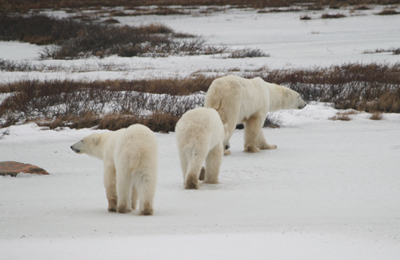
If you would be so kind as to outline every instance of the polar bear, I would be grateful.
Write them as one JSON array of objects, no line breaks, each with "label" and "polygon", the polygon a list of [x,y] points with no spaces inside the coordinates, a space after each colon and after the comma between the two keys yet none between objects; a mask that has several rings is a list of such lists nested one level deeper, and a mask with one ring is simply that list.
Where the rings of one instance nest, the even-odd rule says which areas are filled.
[{"label": "polar bear", "polygon": [[[209,108],[200,107],[187,111],[178,122],[175,129],[181,167],[183,174],[184,184],[186,189],[199,189],[199,177],[206,183],[217,183],[221,163],[224,151],[224,141],[228,134],[228,126],[223,124],[216,110]],[[201,168],[205,160],[205,171]],[[200,172],[204,172],[204,177],[200,177]]]},{"label": "polar bear", "polygon": [[[219,78],[213,81],[206,94],[205,107],[212,108],[217,110],[224,124],[228,125],[229,134],[226,142],[229,142],[237,124],[244,123],[245,127],[245,132],[244,151],[253,153],[258,152],[262,149],[276,149],[277,145],[268,144],[264,137],[261,129],[268,113],[282,109],[301,109],[305,107],[306,103],[297,92],[285,87],[271,83],[266,82],[262,79],[258,77],[251,79],[247,79],[232,75]],[[226,150],[224,154],[230,154],[230,150]]]},{"label": "polar bear", "polygon": [[158,145],[157,140],[154,134],[148,127],[138,124],[119,130],[92,134],[84,138],[71,146],[72,150],[79,154],[87,154],[103,160],[104,166],[104,182],[108,204],[108,211],[112,212],[115,211],[122,213],[126,213],[135,208],[137,200],[139,200],[140,208],[140,214],[145,215],[153,215],[153,200],[155,193],[157,177],[158,163]]}]

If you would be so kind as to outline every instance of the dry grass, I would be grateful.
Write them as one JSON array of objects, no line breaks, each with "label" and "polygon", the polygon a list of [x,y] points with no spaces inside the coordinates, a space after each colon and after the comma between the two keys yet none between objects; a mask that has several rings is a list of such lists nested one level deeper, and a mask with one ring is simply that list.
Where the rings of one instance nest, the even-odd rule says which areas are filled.
[{"label": "dry grass", "polygon": [[383,113],[379,112],[376,112],[372,113],[370,117],[369,118],[369,119],[374,120],[382,120],[383,118]]},{"label": "dry grass", "polygon": [[300,20],[311,20],[311,17],[307,15],[302,15],[301,17],[300,15]]},{"label": "dry grass", "polygon": [[329,120],[335,120],[346,121],[350,121],[354,115],[358,114],[359,113],[358,111],[350,110],[348,111],[339,112],[333,117],[329,118]]},{"label": "dry grass", "polygon": [[359,6],[354,7],[353,11],[354,10],[359,10],[360,11],[365,10],[369,10],[372,8],[366,5],[361,5]]},{"label": "dry grass", "polygon": [[[116,129],[124,126],[133,120],[145,124],[158,131],[171,131],[174,127],[177,120],[187,110],[203,105],[204,95],[195,95],[187,96],[174,94],[196,91],[205,84],[209,85],[211,81],[207,81],[203,76],[196,79],[186,79],[175,85],[179,80],[168,79],[163,82],[156,80],[151,82],[141,81],[134,81],[130,82],[124,81],[84,82],[62,81],[56,80],[43,82],[26,80],[6,85],[0,87],[1,91],[10,93],[9,97],[0,104],[0,128],[22,122],[36,121],[41,125],[46,125],[52,128],[67,126],[75,128],[90,127],[97,125],[103,128]],[[140,91],[146,84],[149,88],[146,93]],[[165,94],[156,94],[161,91]]]},{"label": "dry grass", "polygon": [[118,54],[124,56],[130,56],[125,54],[130,50],[132,56],[154,52],[160,46],[166,46],[162,52],[175,50],[178,43],[173,39],[174,33],[172,29],[161,24],[153,24],[135,27],[133,26],[116,26],[91,22],[84,22],[71,19],[58,19],[42,15],[14,16],[0,15],[0,40],[5,41],[21,41],[39,45],[55,44],[57,47],[49,49],[44,49],[43,54],[44,58],[64,59],[81,57],[85,57],[93,55],[100,56]]},{"label": "dry grass", "polygon": [[340,13],[335,13],[337,14],[322,14],[321,18],[324,19],[334,19],[347,17],[345,15]]},{"label": "dry grass", "polygon": [[363,54],[374,54],[379,53],[392,52],[394,56],[395,55],[399,55],[400,53],[400,48],[396,48],[392,47],[393,48],[385,49],[380,48],[373,51],[369,50],[364,51]]},{"label": "dry grass", "polygon": [[231,58],[245,58],[264,57],[270,57],[270,56],[259,49],[255,49],[245,48],[246,49],[241,49],[235,50],[230,53],[228,57]]},{"label": "dry grass", "polygon": [[[158,131],[172,131],[178,118],[188,110],[203,105],[204,94],[215,77],[198,75],[194,77],[139,80],[126,81],[122,80],[82,82],[54,80],[42,82],[33,80],[28,80],[0,85],[0,93],[8,93],[8,97],[0,105],[0,128],[19,123],[34,121],[52,128],[67,126],[76,128],[97,126],[101,128],[116,129],[127,126],[133,122],[145,124]],[[366,65],[358,64],[348,64],[324,68],[281,70],[269,70],[265,68],[250,72],[241,73],[236,70],[239,75],[251,78],[258,76],[262,77],[265,81],[280,84],[299,92],[306,101],[332,102],[337,109],[351,109],[370,112],[385,112],[400,113],[400,64],[391,65],[373,64]],[[331,120],[351,120],[352,112],[340,113]],[[279,124],[279,119],[272,118],[272,122],[265,122],[271,126]]]},{"label": "dry grass", "polygon": [[44,59],[50,58],[55,59],[69,59],[84,58],[92,56],[97,56],[102,58],[106,56],[115,55],[123,57],[131,57],[135,56],[146,57],[166,57],[170,55],[188,56],[193,55],[201,55],[230,54],[230,58],[255,57],[269,57],[258,49],[251,49],[247,48],[238,50],[232,50],[224,46],[218,46],[208,45],[204,39],[190,34],[180,33],[176,33],[170,28],[162,24],[155,23],[136,27],[132,26],[115,26],[111,24],[118,22],[116,19],[109,19],[102,23],[90,21],[84,22],[71,19],[58,19],[42,15],[14,16],[0,15],[0,40],[7,41],[21,41],[41,45],[55,44],[56,46],[43,48],[41,52],[41,58]]},{"label": "dry grass", "polygon": [[[140,6],[149,6],[154,5],[163,7],[172,5],[189,6],[220,6],[231,5],[241,7],[263,8],[268,7],[288,7],[295,4],[309,4],[310,0],[224,0],[149,0],[143,1],[121,0],[78,0],[70,1],[62,0],[58,1],[50,0],[32,0],[28,1],[24,0],[0,0],[0,13],[8,13],[13,12],[26,13],[32,9],[87,9],[101,11],[103,7],[109,7],[122,6],[128,9],[134,9]],[[341,1],[329,0],[315,0],[309,10],[322,10],[323,5],[332,8],[338,8],[342,6],[347,6],[352,5],[356,6],[363,5],[392,5],[399,4],[400,0],[345,0]],[[179,14],[179,11],[172,11],[166,8],[160,8],[155,10],[160,14],[158,15]]]},{"label": "dry grass", "polygon": [[384,10],[376,14],[379,15],[396,15],[400,14],[400,12],[394,9],[384,9]]}]

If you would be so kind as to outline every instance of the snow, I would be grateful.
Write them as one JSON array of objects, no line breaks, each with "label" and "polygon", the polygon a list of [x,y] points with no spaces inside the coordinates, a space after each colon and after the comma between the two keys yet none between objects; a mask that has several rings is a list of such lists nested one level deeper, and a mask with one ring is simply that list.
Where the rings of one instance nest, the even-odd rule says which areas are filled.
[{"label": "snow", "polygon": [[[231,140],[232,155],[224,156],[218,184],[201,185],[200,190],[184,190],[174,133],[164,134],[156,133],[159,144],[159,169],[154,216],[139,216],[136,211],[127,214],[109,213],[103,185],[101,161],[85,155],[77,155],[68,147],[84,136],[105,130],[83,129],[69,129],[49,130],[33,124],[16,125],[0,130],[0,134],[9,131],[0,140],[0,161],[12,160],[37,165],[50,172],[50,176],[34,176],[20,173],[16,178],[0,176],[0,259],[89,259],[132,258],[145,259],[397,259],[400,254],[400,177],[400,114],[385,114],[380,121],[369,120],[369,113],[354,114],[349,122],[328,120],[339,111],[324,103],[310,103],[304,110],[279,111],[273,115],[281,121],[282,127],[277,129],[263,129],[267,140],[279,149],[252,154],[243,153],[243,130],[236,130]],[[260,48],[271,54],[271,58],[223,59],[216,57],[120,58],[115,57],[70,61],[36,60],[37,46],[12,42],[0,42],[0,58],[18,61],[29,61],[33,64],[60,65],[63,69],[55,71],[17,72],[0,72],[1,81],[9,82],[23,78],[53,79],[108,79],[186,76],[200,70],[214,71],[223,74],[230,68],[238,67],[243,70],[265,66],[279,69],[299,66],[330,65],[345,62],[398,62],[398,56],[385,54],[361,55],[367,49],[398,47],[400,34],[398,24],[400,16],[382,17],[366,12],[364,16],[354,16],[336,20],[323,20],[299,21],[300,13],[259,14],[250,10],[230,10],[208,16],[165,16],[117,17],[127,23],[163,22],[178,31],[201,34],[211,43],[223,43],[236,48],[247,46]],[[129,68],[125,71],[104,71],[99,63],[121,64]],[[90,71],[80,72],[70,68],[90,68]],[[316,17],[321,13],[309,13]]]},{"label": "snow", "polygon": [[50,176],[34,176],[0,177],[0,210],[2,218],[0,225],[0,245],[3,259],[69,259],[73,258],[104,259],[114,256],[159,259],[201,259],[205,257],[213,259],[242,259],[246,257],[253,259],[396,259],[400,253],[400,196],[398,172],[400,165],[400,114],[385,114],[383,121],[368,120],[369,113],[355,114],[350,122],[327,120],[338,111],[325,104],[310,104],[303,110],[281,111],[278,115],[284,126],[278,129],[262,129],[268,141],[278,145],[278,149],[254,154],[242,153],[243,131],[237,129],[231,141],[232,155],[223,157],[219,184],[201,185],[200,190],[184,190],[174,134],[156,134],[159,142],[159,178],[155,201],[155,215],[149,217],[137,215],[137,211],[128,214],[108,213],[102,178],[102,162],[89,156],[76,154],[68,147],[85,135],[103,130],[82,129],[44,130],[34,124],[9,127],[9,134],[0,141],[0,160],[15,160],[37,165],[49,171]]}]

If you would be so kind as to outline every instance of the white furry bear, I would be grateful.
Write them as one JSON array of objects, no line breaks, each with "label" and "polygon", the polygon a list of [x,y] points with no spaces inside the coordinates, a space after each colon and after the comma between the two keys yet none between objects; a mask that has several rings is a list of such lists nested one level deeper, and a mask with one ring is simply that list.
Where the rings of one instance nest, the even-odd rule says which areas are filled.
[{"label": "white furry bear", "polygon": [[[209,108],[200,107],[187,111],[178,122],[175,129],[180,161],[183,174],[184,184],[186,189],[199,189],[199,184],[198,180],[204,180],[205,183],[217,183],[221,163],[224,151],[224,140],[228,134],[227,125],[224,126],[216,110]],[[201,168],[205,160],[205,171]]]},{"label": "white furry bear", "polygon": [[80,154],[84,153],[101,159],[104,163],[104,183],[106,190],[106,194],[108,201],[108,212],[116,211],[122,213],[129,212],[136,207],[136,203],[139,199],[140,209],[140,213],[144,215],[153,215],[153,200],[155,193],[157,179],[158,161],[158,145],[157,140],[154,134],[147,126],[136,124],[129,127],[115,131],[91,134],[71,146],[72,150]]},{"label": "white furry bear", "polygon": [[[205,107],[213,108],[217,110],[224,124],[228,125],[229,134],[226,142],[229,142],[237,124],[244,123],[245,127],[245,131],[244,152],[258,152],[262,149],[277,149],[276,145],[268,144],[265,139],[261,130],[268,112],[271,112],[283,109],[301,109],[305,107],[306,103],[297,92],[282,86],[266,82],[260,78],[247,79],[236,76],[231,75],[219,78],[213,81],[207,93],[205,103]],[[228,149],[224,154],[231,154]]]}]

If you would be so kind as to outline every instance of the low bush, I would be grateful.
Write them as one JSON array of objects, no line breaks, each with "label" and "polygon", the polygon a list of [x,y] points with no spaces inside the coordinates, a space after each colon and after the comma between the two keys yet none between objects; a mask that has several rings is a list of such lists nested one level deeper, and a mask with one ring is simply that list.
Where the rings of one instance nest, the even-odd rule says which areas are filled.
[{"label": "low bush", "polygon": [[395,55],[399,55],[400,53],[400,48],[394,48],[384,49],[380,48],[373,51],[369,50],[364,51],[363,54],[374,54],[379,53],[392,52],[394,56]]},{"label": "low bush", "polygon": [[383,114],[380,112],[374,112],[369,118],[369,119],[374,120],[382,120],[383,118]]},{"label": "low bush", "polygon": [[261,50],[260,49],[256,49],[244,48],[246,49],[241,49],[235,50],[230,53],[228,57],[231,58],[246,58],[263,57],[270,57],[270,55],[265,53]]},{"label": "low bush", "polygon": [[400,12],[394,9],[385,9],[380,12],[375,15],[395,15],[400,14]]},{"label": "low bush", "polygon": [[300,20],[311,20],[311,17],[307,15],[302,15],[301,17],[300,15]]},{"label": "low bush", "polygon": [[146,57],[165,57],[171,55],[208,55],[230,53],[233,58],[248,57],[264,57],[268,56],[258,49],[254,50],[249,48],[241,50],[232,51],[225,46],[216,46],[208,45],[203,38],[188,34],[180,33],[176,33],[170,28],[162,24],[155,23],[136,27],[132,26],[115,26],[111,24],[119,21],[112,19],[107,19],[105,23],[93,22],[84,22],[71,19],[58,19],[42,15],[14,16],[0,15],[0,40],[7,41],[22,41],[40,45],[46,45],[53,44],[57,46],[47,47],[42,48],[40,55],[42,59],[52,58],[53,59],[71,59],[82,58],[93,56],[103,57],[113,55],[118,55],[124,57],[131,57],[135,56]]},{"label": "low bush", "polygon": [[[60,126],[71,126],[75,128],[88,127],[99,125],[113,129],[121,126],[110,115],[132,115],[128,119],[134,118],[149,125],[154,124],[153,129],[158,124],[168,132],[171,128],[170,124],[188,110],[203,105],[204,94],[194,95],[177,95],[148,93],[132,90],[142,88],[140,81],[135,84],[121,81],[109,82],[91,82],[87,83],[55,80],[42,82],[35,80],[31,81],[27,80],[0,87],[3,92],[8,92],[9,96],[0,105],[0,127],[5,127],[20,122],[36,121],[43,125],[47,125],[53,128]],[[187,92],[191,87],[192,82],[185,80],[188,84],[181,88],[181,92]],[[157,82],[146,83],[150,86],[159,86]],[[168,86],[164,85],[164,93],[168,91]],[[157,92],[158,88],[154,87],[153,92]],[[204,79],[200,77],[200,82]]]},{"label": "low bush", "polygon": [[329,120],[332,120],[349,121],[351,120],[353,115],[355,115],[359,113],[358,111],[351,110],[349,111],[339,112],[333,117],[329,118]]},{"label": "low bush", "polygon": [[[295,4],[309,4],[310,0],[224,0],[149,0],[143,1],[121,0],[116,0],[112,1],[108,0],[84,0],[65,1],[43,0],[0,0],[0,13],[8,13],[15,12],[26,13],[33,9],[63,9],[61,8],[100,10],[104,7],[111,7],[122,6],[128,9],[132,9],[143,6],[160,6],[152,12],[156,12],[160,15],[176,14],[180,14],[179,10],[162,10],[167,6],[223,6],[230,5],[236,7],[250,7],[255,8],[276,7],[288,7]],[[399,4],[400,0],[344,0],[340,1],[332,0],[317,0],[311,2],[314,4],[309,7],[310,10],[322,10],[323,6],[328,6],[332,8],[339,8],[340,6],[357,5],[392,5]]]},{"label": "low bush", "polygon": [[338,13],[336,14],[322,14],[321,18],[324,19],[334,19],[346,17],[344,14]]}]

